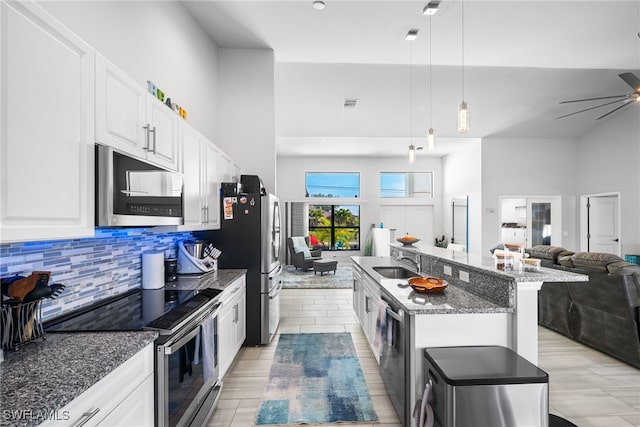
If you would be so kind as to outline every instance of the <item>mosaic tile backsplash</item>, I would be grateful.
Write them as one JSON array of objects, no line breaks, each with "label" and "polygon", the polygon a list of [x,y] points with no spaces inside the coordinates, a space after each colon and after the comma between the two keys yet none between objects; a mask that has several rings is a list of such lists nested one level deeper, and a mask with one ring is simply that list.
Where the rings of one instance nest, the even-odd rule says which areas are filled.
[{"label": "mosaic tile backsplash", "polygon": [[148,251],[165,251],[165,258],[177,257],[177,241],[193,239],[193,235],[188,232],[155,232],[151,229],[96,229],[95,238],[85,239],[12,243],[0,245],[0,278],[16,274],[27,275],[34,271],[51,271],[51,283],[63,283],[67,288],[55,300],[45,299],[42,306],[42,317],[45,321],[107,297],[115,295],[141,286],[141,254]]}]

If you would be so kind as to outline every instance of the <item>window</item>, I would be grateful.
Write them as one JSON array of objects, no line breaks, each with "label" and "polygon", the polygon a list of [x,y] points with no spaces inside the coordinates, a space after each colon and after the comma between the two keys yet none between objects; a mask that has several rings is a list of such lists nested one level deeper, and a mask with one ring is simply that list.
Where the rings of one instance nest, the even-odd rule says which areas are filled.
[{"label": "window", "polygon": [[309,205],[309,228],[310,242],[312,246],[319,246],[326,250],[360,250],[360,205]]},{"label": "window", "polygon": [[359,173],[355,172],[307,172],[305,178],[306,197],[358,198],[360,194],[359,177]]},{"label": "window", "polygon": [[424,198],[433,196],[433,172],[380,172],[380,198]]}]

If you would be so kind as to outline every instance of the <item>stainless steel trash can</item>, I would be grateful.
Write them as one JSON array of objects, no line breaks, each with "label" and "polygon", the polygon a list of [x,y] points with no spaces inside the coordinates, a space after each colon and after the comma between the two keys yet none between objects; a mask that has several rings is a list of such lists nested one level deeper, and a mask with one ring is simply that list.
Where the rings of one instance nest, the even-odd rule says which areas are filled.
[{"label": "stainless steel trash can", "polygon": [[424,371],[426,388],[430,390],[429,404],[433,411],[433,427],[476,427],[480,426],[503,427],[549,427],[548,396],[548,374],[508,348],[497,346],[471,346],[469,347],[441,347],[424,349]]}]

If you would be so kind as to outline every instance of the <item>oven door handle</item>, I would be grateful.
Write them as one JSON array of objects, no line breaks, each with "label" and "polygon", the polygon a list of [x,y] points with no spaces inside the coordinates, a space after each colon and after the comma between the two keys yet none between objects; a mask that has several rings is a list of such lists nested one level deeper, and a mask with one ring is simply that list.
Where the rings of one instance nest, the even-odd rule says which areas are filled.
[{"label": "oven door handle", "polygon": [[404,317],[402,314],[402,312],[398,313],[395,312],[391,307],[387,307],[385,311],[386,311],[389,316],[390,316],[396,321],[400,323],[403,323],[404,321]]},{"label": "oven door handle", "polygon": [[177,341],[172,343],[169,345],[165,345],[164,352],[165,355],[172,355],[177,350],[181,348],[189,341],[195,337],[200,333],[200,324],[194,330],[187,334]]}]

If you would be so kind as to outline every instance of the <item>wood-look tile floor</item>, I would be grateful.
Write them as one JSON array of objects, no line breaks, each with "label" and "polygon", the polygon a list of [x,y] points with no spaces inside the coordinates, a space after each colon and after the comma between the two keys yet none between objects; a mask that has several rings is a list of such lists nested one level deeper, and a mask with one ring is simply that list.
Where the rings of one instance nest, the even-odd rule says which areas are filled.
[{"label": "wood-look tile floor", "polygon": [[[550,375],[550,412],[561,416],[573,422],[579,427],[640,427],[640,370],[634,368],[546,329],[539,327],[539,366]],[[337,332],[351,332],[379,421],[375,424],[357,424],[366,427],[401,427],[378,372],[378,367],[352,310],[352,291],[348,289],[284,289],[281,293],[281,322],[278,333]],[[268,346],[256,347],[243,347],[223,380],[224,385],[218,406],[208,424],[209,427],[248,427],[253,426],[267,380],[279,335]],[[320,425],[342,427],[349,423]]]}]

